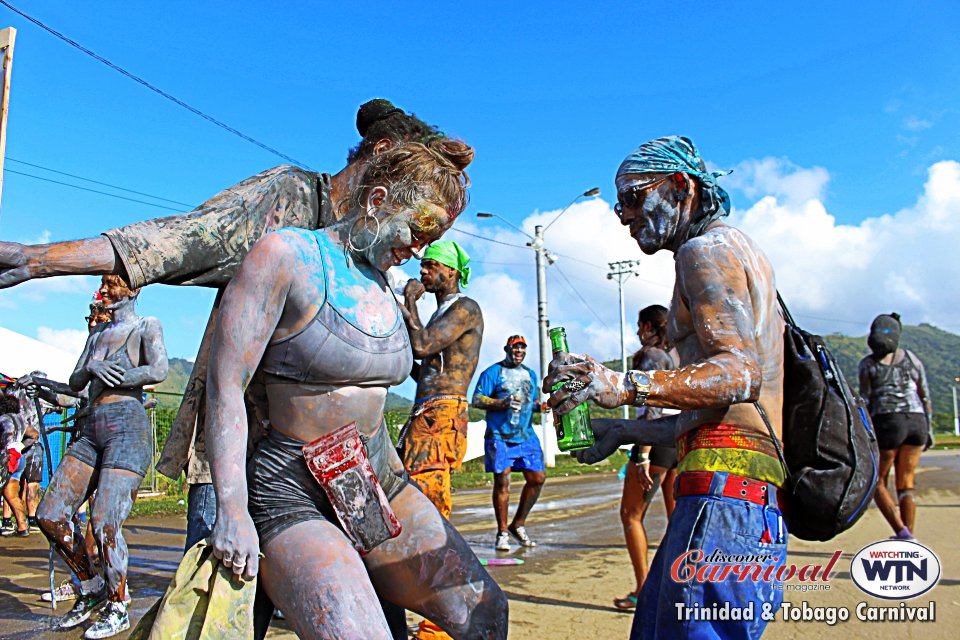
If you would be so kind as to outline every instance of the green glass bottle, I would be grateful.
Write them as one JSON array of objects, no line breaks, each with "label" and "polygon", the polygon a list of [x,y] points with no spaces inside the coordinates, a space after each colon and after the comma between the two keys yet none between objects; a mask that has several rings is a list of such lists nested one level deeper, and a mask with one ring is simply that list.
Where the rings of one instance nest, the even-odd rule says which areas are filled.
[{"label": "green glass bottle", "polygon": [[[562,451],[569,451],[589,448],[594,445],[594,437],[591,425],[588,405],[585,401],[557,420],[555,415],[554,424],[557,432],[558,448]],[[549,334],[553,355],[569,352],[565,329],[561,327],[554,327],[549,330]],[[553,390],[559,389],[564,383],[559,383],[553,386]]]}]

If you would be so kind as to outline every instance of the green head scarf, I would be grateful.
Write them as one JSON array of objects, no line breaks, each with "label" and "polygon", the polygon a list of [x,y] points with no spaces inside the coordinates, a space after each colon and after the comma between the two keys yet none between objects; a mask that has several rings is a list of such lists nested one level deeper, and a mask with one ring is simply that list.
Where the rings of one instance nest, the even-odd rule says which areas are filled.
[{"label": "green head scarf", "polygon": [[460,274],[460,279],[459,283],[461,288],[466,288],[468,284],[471,270],[468,265],[470,260],[469,256],[460,245],[452,241],[438,241],[429,245],[423,255],[422,260],[432,260],[439,263],[457,270]]}]

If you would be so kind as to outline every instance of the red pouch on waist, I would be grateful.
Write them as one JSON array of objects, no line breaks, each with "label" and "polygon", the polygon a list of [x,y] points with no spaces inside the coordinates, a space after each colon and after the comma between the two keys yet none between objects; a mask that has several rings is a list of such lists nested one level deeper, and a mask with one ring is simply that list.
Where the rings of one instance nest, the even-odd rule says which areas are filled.
[{"label": "red pouch on waist", "polygon": [[323,489],[335,512],[347,536],[361,555],[365,555],[381,543],[398,535],[401,531],[401,526],[375,474],[355,422],[344,426],[303,446],[302,450],[308,468]]}]

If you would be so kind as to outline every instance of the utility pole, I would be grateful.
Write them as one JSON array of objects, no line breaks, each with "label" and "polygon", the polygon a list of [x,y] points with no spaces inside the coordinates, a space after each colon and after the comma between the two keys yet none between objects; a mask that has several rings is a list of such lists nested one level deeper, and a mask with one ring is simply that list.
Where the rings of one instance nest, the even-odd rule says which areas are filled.
[{"label": "utility pole", "polygon": [[16,29],[11,26],[0,31],[0,57],[2,57],[2,68],[3,72],[2,87],[0,95],[0,198],[2,198],[3,174],[3,168],[5,153],[9,98]]},{"label": "utility pole", "polygon": [[[547,311],[546,266],[548,259],[544,243],[544,229],[542,225],[536,225],[534,240],[529,244],[535,253],[537,276],[537,311],[539,336],[540,376],[546,376],[552,352],[548,336],[549,323]],[[543,450],[545,466],[550,467],[555,467],[555,457],[552,447],[547,444],[554,438],[553,427],[553,412],[541,413],[541,445]],[[541,389],[540,394],[541,403],[546,402],[547,396]]]},{"label": "utility pole", "polygon": [[[606,277],[611,280],[616,279],[618,286],[619,297],[620,327],[621,358],[622,372],[627,372],[625,332],[625,311],[624,306],[623,283],[632,275],[639,275],[639,261],[631,260],[608,263],[610,270]],[[622,406],[623,416],[627,420],[629,417],[629,406]]]}]

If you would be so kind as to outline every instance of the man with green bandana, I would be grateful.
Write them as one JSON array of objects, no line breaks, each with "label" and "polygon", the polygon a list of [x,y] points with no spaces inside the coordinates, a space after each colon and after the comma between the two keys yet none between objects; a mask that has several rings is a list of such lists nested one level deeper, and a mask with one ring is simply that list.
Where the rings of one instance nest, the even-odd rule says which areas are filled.
[{"label": "man with green bandana", "polygon": [[[404,290],[405,306],[404,315],[414,356],[421,364],[415,364],[412,375],[418,382],[415,403],[401,436],[404,465],[411,479],[448,519],[451,511],[450,470],[460,468],[466,447],[468,413],[467,388],[477,366],[483,331],[483,317],[477,302],[461,293],[461,288],[466,288],[470,277],[469,256],[455,241],[438,241],[426,248],[421,262],[420,279],[410,279]],[[435,293],[438,309],[424,326],[420,319],[416,302],[426,292]],[[425,619],[416,637],[421,639],[449,637]]]}]

